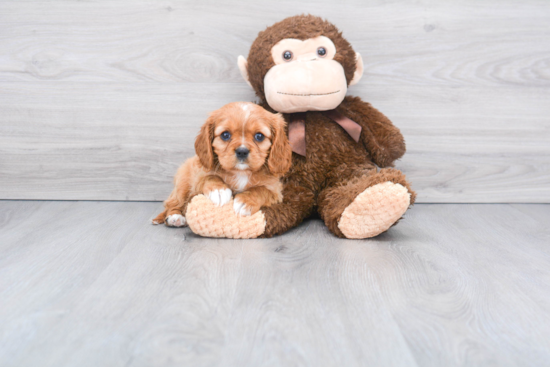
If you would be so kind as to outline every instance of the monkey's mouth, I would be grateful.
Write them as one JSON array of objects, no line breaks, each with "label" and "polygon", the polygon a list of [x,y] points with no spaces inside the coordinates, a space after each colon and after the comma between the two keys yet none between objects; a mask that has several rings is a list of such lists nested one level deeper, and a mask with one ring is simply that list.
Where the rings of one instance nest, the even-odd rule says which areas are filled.
[{"label": "monkey's mouth", "polygon": [[338,90],[336,91],[327,93],[311,94],[297,94],[281,92],[277,92],[278,94],[296,96],[322,96],[334,94],[341,92]]}]

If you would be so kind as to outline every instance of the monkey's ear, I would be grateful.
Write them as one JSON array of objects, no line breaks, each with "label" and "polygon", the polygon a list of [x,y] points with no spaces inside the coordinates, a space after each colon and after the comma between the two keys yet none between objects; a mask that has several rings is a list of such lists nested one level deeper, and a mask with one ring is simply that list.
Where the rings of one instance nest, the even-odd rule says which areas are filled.
[{"label": "monkey's ear", "polygon": [[241,74],[243,78],[247,83],[251,88],[252,86],[249,80],[249,77],[247,69],[247,61],[241,54],[238,58],[238,66]]},{"label": "monkey's ear", "polygon": [[349,84],[350,86],[355,84],[358,83],[361,78],[363,74],[363,63],[361,55],[358,53],[356,53],[356,58],[355,56],[356,62],[356,70],[355,70],[353,78]]},{"label": "monkey's ear", "polygon": [[215,117],[211,114],[204,125],[202,126],[198,136],[195,141],[195,151],[199,159],[201,164],[208,170],[212,170],[214,166],[214,155],[212,146],[212,142],[214,137]]}]

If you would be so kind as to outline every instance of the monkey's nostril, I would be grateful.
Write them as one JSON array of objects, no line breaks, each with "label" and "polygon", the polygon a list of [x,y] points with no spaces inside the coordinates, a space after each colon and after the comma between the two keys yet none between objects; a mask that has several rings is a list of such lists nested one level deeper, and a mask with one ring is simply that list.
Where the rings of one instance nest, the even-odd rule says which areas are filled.
[{"label": "monkey's nostril", "polygon": [[249,150],[245,147],[240,147],[236,149],[235,152],[236,155],[239,160],[243,160],[247,158],[249,154]]}]

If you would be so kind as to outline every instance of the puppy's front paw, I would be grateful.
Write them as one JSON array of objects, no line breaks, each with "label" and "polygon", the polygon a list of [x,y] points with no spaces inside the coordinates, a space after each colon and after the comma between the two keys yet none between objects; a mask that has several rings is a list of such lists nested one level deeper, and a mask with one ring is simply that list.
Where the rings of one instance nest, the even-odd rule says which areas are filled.
[{"label": "puppy's front paw", "polygon": [[218,206],[222,206],[229,202],[230,201],[232,196],[232,191],[228,188],[224,188],[226,189],[219,189],[213,190],[208,193],[208,197],[214,204]]},{"label": "puppy's front paw", "polygon": [[186,226],[187,222],[185,217],[183,215],[179,214],[173,214],[168,216],[167,216],[165,220],[166,225],[172,227],[181,227]]},{"label": "puppy's front paw", "polygon": [[240,197],[236,197],[233,203],[233,207],[236,214],[242,216],[250,216],[251,214],[251,210],[249,206],[244,202],[243,202],[238,198]]},{"label": "puppy's front paw", "polygon": [[253,193],[249,192],[239,193],[239,194],[235,195],[233,205],[234,210],[237,215],[242,216],[248,216],[253,215],[258,212],[262,204],[257,195]]}]

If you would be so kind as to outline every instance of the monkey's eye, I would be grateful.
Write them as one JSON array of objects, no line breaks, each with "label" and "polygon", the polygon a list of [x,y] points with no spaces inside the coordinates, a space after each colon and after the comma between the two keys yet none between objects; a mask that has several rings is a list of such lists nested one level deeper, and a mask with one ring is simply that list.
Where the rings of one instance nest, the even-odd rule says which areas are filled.
[{"label": "monkey's eye", "polygon": [[317,53],[320,57],[324,57],[326,54],[326,49],[324,47],[320,47],[317,49]]},{"label": "monkey's eye", "polygon": [[284,52],[283,55],[284,60],[289,61],[291,60],[293,55],[292,52],[287,50],[287,51]]},{"label": "monkey's eye", "polygon": [[231,136],[230,132],[226,131],[224,132],[220,135],[220,136],[222,140],[227,141],[231,138]]},{"label": "monkey's eye", "polygon": [[261,142],[264,140],[265,136],[261,133],[256,133],[254,137],[256,141]]}]

